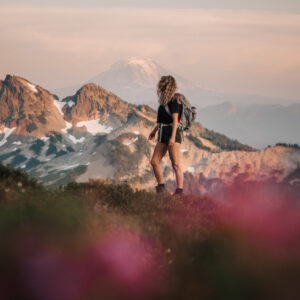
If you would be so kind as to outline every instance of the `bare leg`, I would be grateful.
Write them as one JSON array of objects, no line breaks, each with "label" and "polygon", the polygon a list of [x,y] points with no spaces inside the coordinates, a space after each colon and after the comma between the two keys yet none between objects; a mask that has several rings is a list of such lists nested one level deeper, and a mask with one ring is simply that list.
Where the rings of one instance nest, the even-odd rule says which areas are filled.
[{"label": "bare leg", "polygon": [[180,143],[175,142],[173,146],[169,146],[168,148],[169,154],[172,164],[172,166],[176,176],[177,188],[183,188],[183,174],[181,165],[180,160]]},{"label": "bare leg", "polygon": [[159,142],[157,142],[151,160],[151,164],[153,168],[154,173],[158,184],[163,184],[164,182],[162,171],[160,166],[160,162],[164,155],[166,154],[168,146],[166,144]]}]

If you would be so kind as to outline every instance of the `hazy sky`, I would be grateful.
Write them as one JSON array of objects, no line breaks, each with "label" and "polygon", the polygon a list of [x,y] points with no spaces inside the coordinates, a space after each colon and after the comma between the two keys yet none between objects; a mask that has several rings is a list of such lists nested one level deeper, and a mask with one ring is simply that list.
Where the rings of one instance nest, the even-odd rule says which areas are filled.
[{"label": "hazy sky", "polygon": [[17,5],[24,4],[28,5],[51,6],[68,7],[72,6],[81,7],[111,6],[128,7],[154,7],[159,8],[163,7],[172,8],[201,8],[234,9],[248,9],[272,11],[276,11],[300,12],[300,2],[297,0],[245,0],[193,0],[128,0],[83,0],[42,0],[44,1],[36,0],[1,0],[2,4]]},{"label": "hazy sky", "polygon": [[240,92],[265,95],[300,100],[300,1],[249,1],[191,1],[120,1],[76,1],[60,0],[44,1],[42,6],[36,1],[0,0],[0,78],[3,79],[7,73],[22,76],[48,89],[63,87],[84,81],[107,69],[117,60],[133,56],[152,58],[162,66],[200,84],[204,87],[221,91]]}]

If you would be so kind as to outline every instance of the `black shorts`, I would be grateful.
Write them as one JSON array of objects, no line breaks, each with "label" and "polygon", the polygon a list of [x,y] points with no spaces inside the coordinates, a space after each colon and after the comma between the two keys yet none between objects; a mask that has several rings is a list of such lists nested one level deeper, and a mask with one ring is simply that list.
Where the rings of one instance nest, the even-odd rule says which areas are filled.
[{"label": "black shorts", "polygon": [[[168,145],[170,137],[171,137],[172,131],[172,124],[171,124],[167,126],[161,126],[159,123],[158,128],[158,133],[157,142],[161,142],[166,144]],[[177,127],[175,138],[175,142],[180,143],[182,142],[182,138],[180,130]]]}]

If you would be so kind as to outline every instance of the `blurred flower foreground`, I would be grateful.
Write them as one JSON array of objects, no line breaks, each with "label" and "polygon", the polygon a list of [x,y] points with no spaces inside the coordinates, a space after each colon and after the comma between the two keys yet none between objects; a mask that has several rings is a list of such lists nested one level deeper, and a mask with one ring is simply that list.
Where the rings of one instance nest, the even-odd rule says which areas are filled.
[{"label": "blurred flower foreground", "polygon": [[158,195],[144,191],[134,191],[127,184],[117,185],[103,181],[90,181],[86,183],[72,183],[54,190],[49,190],[28,177],[25,173],[0,164],[0,244],[0,299],[48,300],[131,299],[299,299],[300,257],[300,213],[299,190],[269,187],[255,183],[238,184],[213,199],[207,195],[200,196],[186,195],[182,197],[172,197],[167,194]]}]

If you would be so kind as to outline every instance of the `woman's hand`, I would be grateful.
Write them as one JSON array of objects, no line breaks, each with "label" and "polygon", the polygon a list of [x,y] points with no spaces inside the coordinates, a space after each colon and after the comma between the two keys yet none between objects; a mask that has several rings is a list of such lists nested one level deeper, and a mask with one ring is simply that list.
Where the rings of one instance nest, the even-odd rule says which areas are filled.
[{"label": "woman's hand", "polygon": [[171,136],[169,140],[169,144],[167,145],[172,146],[175,144],[175,137]]},{"label": "woman's hand", "polygon": [[151,134],[150,132],[148,139],[150,140],[154,139],[156,133],[157,132],[153,130],[152,132],[151,130]]},{"label": "woman's hand", "polygon": [[154,139],[156,133],[158,129],[158,125],[156,125],[154,129],[153,129],[149,135],[148,139],[150,140]]}]

